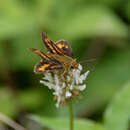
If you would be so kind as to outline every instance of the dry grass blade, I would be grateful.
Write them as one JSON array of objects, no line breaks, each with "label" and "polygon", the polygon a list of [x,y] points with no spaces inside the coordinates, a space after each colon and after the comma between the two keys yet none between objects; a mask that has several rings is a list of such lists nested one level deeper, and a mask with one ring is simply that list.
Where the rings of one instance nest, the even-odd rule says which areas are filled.
[{"label": "dry grass blade", "polygon": [[16,130],[28,130],[26,129],[22,126],[17,123],[3,114],[0,112],[0,120],[4,123]]}]

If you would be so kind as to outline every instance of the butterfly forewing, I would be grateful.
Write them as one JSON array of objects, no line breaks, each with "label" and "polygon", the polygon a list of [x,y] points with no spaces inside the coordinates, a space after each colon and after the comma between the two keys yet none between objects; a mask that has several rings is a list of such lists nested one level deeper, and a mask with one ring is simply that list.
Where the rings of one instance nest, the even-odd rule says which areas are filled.
[{"label": "butterfly forewing", "polygon": [[42,36],[42,38],[44,43],[47,48],[48,51],[53,54],[63,55],[72,56],[72,51],[71,47],[68,42],[63,40],[56,42],[56,44],[54,43],[53,42],[43,31]]},{"label": "butterfly forewing", "polygon": [[33,48],[29,48],[33,53],[39,56],[40,56],[41,59],[47,60],[55,63],[57,61],[53,59],[50,54],[46,54],[43,52],[39,50]]},{"label": "butterfly forewing", "polygon": [[49,60],[49,59],[46,54],[39,50],[33,48],[29,48],[30,50],[31,51],[35,54],[39,56],[40,56],[41,59],[43,59],[43,58],[47,60]]},{"label": "butterfly forewing", "polygon": [[47,33],[42,32],[42,38],[45,45],[47,49],[50,53],[62,55],[64,54],[58,49],[60,48],[57,48],[53,42],[46,34]]}]

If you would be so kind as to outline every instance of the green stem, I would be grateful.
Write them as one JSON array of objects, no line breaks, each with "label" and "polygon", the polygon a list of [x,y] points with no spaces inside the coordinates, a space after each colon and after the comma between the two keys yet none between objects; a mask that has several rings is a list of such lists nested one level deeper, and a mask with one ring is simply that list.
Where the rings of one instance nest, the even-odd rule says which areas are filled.
[{"label": "green stem", "polygon": [[70,130],[73,130],[73,112],[72,105],[72,101],[69,101],[69,114],[70,118],[69,116],[70,120]]}]

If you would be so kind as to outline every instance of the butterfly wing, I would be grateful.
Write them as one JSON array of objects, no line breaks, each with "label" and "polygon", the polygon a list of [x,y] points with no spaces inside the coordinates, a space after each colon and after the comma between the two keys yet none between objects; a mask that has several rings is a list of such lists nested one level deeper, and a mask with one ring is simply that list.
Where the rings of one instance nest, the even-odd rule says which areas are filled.
[{"label": "butterfly wing", "polygon": [[52,71],[56,70],[61,69],[63,68],[62,64],[53,63],[48,61],[44,59],[40,62],[39,63],[38,62],[34,68],[34,72],[37,74],[39,74]]},{"label": "butterfly wing", "polygon": [[65,40],[61,40],[55,43],[55,45],[59,47],[59,48],[63,50],[65,55],[72,57],[72,49],[69,43]]},{"label": "butterfly wing", "polygon": [[62,55],[64,54],[60,51],[60,48],[56,47],[56,46],[52,41],[46,34],[45,32],[42,32],[42,38],[44,43],[47,48],[47,49],[50,53]]},{"label": "butterfly wing", "polygon": [[30,50],[31,51],[35,54],[39,56],[41,57],[39,58],[49,61],[56,63],[60,63],[49,54],[46,54],[39,50],[33,48],[29,48]]},{"label": "butterfly wing", "polygon": [[39,56],[40,56],[41,60],[39,63],[38,62],[34,68],[34,72],[37,74],[40,74],[45,72],[49,72],[55,70],[64,68],[63,67],[63,65],[58,61],[51,56],[53,55],[43,53],[42,51],[32,48],[29,48],[33,53]]},{"label": "butterfly wing", "polygon": [[29,48],[29,50],[33,52],[35,54],[39,56],[40,56],[41,59],[45,58],[43,59],[49,59],[46,55],[46,54],[39,50],[33,48]]},{"label": "butterfly wing", "polygon": [[47,36],[45,32],[42,33],[42,38],[44,43],[47,48],[47,50],[51,53],[60,55],[64,55],[71,56],[72,54],[71,55],[72,51],[72,50],[68,42],[63,40],[56,43],[56,44],[52,42],[50,38]]}]

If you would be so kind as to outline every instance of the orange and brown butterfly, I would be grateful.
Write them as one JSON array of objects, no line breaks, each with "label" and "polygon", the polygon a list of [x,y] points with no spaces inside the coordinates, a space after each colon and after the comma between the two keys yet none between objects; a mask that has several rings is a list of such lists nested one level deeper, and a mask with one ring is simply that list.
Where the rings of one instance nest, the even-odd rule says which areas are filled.
[{"label": "orange and brown butterfly", "polygon": [[55,43],[47,36],[45,32],[42,32],[42,36],[43,42],[45,45],[48,51],[49,52],[45,53],[39,50],[33,48],[29,48],[33,53],[39,56],[40,56],[41,61],[39,63],[38,62],[34,68],[34,72],[37,74],[42,74],[40,73],[48,72],[61,69],[65,69],[64,70],[69,68],[73,68],[77,69],[79,64],[77,63],[75,59],[72,58],[72,49],[69,43],[65,40],[61,40]]}]

